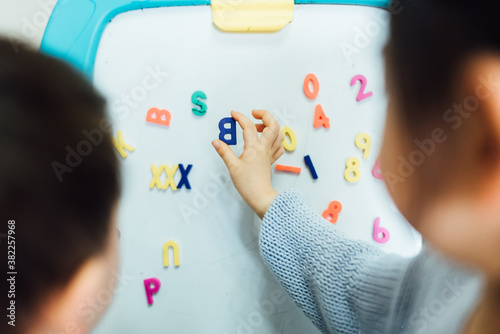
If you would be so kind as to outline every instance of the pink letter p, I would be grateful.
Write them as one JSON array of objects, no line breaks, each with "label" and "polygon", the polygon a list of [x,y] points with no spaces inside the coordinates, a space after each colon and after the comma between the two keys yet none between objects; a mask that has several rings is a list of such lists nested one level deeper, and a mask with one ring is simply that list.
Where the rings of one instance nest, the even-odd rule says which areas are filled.
[{"label": "pink letter p", "polygon": [[148,304],[151,305],[153,304],[153,294],[159,291],[161,284],[158,278],[151,278],[149,279],[145,279],[144,282],[145,290],[147,298]]}]

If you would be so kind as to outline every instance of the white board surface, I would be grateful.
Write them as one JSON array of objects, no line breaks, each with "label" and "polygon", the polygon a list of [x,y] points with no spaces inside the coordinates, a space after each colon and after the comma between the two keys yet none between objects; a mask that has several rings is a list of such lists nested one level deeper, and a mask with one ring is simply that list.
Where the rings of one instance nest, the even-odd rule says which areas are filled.
[{"label": "white board surface", "polygon": [[[297,134],[298,146],[294,152],[286,152],[278,163],[302,167],[302,173],[298,175],[273,171],[273,183],[278,191],[297,188],[309,197],[315,210],[321,214],[332,200],[339,200],[343,206],[337,225],[355,237],[379,246],[386,251],[411,256],[420,250],[422,240],[396,210],[381,181],[374,178],[372,172],[382,141],[386,102],[384,89],[382,51],[387,35],[387,27],[380,19],[384,14],[382,10],[368,7],[329,5],[296,5],[294,20],[280,32],[271,34],[236,34],[220,32],[212,24],[210,7],[173,7],[130,12],[118,16],[106,28],[99,47],[95,68],[95,85],[109,99],[115,134],[120,129],[127,143],[136,148],[123,160],[124,188],[119,214],[121,269],[129,278],[125,287],[119,290],[108,312],[94,333],[265,333],[316,333],[315,328],[288,297],[279,297],[283,291],[263,263],[258,250],[259,220],[242,200],[228,179],[225,166],[211,146],[211,140],[218,138],[218,123],[234,109],[250,116],[252,109],[269,109],[282,125],[290,126]],[[151,165],[193,164],[188,178],[193,190],[161,190],[148,188],[152,178]],[[378,22],[380,32],[372,34],[365,46],[348,61],[340,49],[343,42],[356,47],[356,32],[373,26]],[[170,239],[179,243],[181,266],[163,268],[162,245]],[[152,107],[169,110],[173,116],[169,127],[146,123],[146,113]],[[344,179],[345,163],[350,156],[361,160],[361,180],[353,185]],[[314,73],[320,81],[320,93],[314,101],[308,99],[301,88],[307,73]],[[192,114],[191,95],[199,89],[207,94],[208,112],[203,117]],[[350,87],[351,78],[358,74],[366,76],[372,97],[361,102],[356,102],[359,86]],[[151,306],[147,305],[143,279],[157,277],[163,283]],[[372,238],[374,219],[381,217],[381,225],[391,231],[391,239],[384,245],[377,244]],[[356,136],[364,132],[371,135],[373,142],[370,158],[362,159],[362,151],[354,145]],[[313,127],[314,109],[320,103],[332,123],[329,129]],[[315,182],[304,164],[304,155],[310,155],[320,178]],[[233,147],[237,154],[243,150],[242,132],[238,128],[238,145]],[[157,83],[148,76],[151,71],[162,71]],[[179,182],[181,174],[177,172],[175,179]]]}]

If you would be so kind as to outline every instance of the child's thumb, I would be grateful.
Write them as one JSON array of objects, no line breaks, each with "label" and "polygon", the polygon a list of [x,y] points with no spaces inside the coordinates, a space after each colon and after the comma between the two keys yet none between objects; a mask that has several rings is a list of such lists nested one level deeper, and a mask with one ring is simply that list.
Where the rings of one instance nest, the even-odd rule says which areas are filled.
[{"label": "child's thumb", "polygon": [[234,163],[238,160],[231,148],[225,143],[219,140],[215,140],[211,143],[224,162],[229,171],[231,169],[230,166],[234,165]]}]

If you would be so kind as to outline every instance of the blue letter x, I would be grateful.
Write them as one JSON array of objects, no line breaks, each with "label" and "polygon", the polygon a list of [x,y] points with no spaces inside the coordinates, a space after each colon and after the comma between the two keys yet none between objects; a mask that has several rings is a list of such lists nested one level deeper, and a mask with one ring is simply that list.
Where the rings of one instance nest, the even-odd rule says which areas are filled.
[{"label": "blue letter x", "polygon": [[177,187],[179,190],[184,184],[187,189],[191,189],[188,178],[187,178],[190,171],[192,167],[192,164],[188,165],[187,169],[184,169],[184,166],[181,164],[179,164],[179,169],[181,173],[181,179]]}]

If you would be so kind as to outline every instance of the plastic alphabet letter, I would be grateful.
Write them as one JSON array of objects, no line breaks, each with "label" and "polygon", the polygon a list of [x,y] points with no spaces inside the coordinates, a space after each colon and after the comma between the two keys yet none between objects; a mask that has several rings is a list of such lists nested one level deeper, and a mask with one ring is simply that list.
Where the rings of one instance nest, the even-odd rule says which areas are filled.
[{"label": "plastic alphabet letter", "polygon": [[153,294],[157,293],[159,290],[161,286],[159,279],[155,278],[151,278],[149,279],[145,279],[144,281],[144,285],[148,304],[151,305],[153,304]]},{"label": "plastic alphabet letter", "polygon": [[193,165],[189,164],[185,170],[183,164],[179,164],[179,168],[181,175],[181,179],[178,185],[177,184],[177,189],[181,189],[185,184],[186,189],[191,189],[191,187],[188,179],[188,175]]},{"label": "plastic alphabet letter", "polygon": [[178,189],[177,188],[174,180],[174,176],[177,171],[179,166],[178,165],[174,165],[171,170],[170,166],[169,168],[169,165],[164,165],[163,167],[167,175],[167,178],[164,185],[163,184],[163,189],[168,189],[169,185],[174,191]]},{"label": "plastic alphabet letter", "polygon": [[164,244],[163,249],[163,263],[164,267],[168,267],[169,265],[169,249],[172,248],[174,256],[174,264],[177,268],[178,267],[180,266],[179,247],[177,242],[173,241],[169,241]]},{"label": "plastic alphabet letter", "polygon": [[[376,218],[374,225],[373,234],[373,239],[377,242],[382,244],[388,242],[390,238],[390,234],[388,230],[385,228],[380,227],[380,218]],[[382,237],[380,237],[380,234],[382,234]]]},{"label": "plastic alphabet letter", "polygon": [[155,108],[150,108],[147,114],[146,121],[152,123],[153,123],[165,126],[170,126],[171,117],[171,113],[168,110]]},{"label": "plastic alphabet letter", "polygon": [[207,110],[207,106],[205,102],[198,100],[201,99],[207,99],[207,97],[205,93],[201,91],[196,91],[192,96],[192,103],[200,107],[200,109],[194,108],[192,110],[193,113],[198,116],[202,116],[206,114]]},{"label": "plastic alphabet letter", "polygon": [[162,183],[161,182],[160,177],[164,169],[164,167],[165,166],[161,165],[157,168],[155,165],[151,165],[152,172],[153,174],[153,178],[149,186],[149,188],[153,189],[155,186],[159,189],[163,189]]},{"label": "plastic alphabet letter", "polygon": [[[236,131],[236,121],[231,117],[227,117],[229,118],[223,118],[219,123],[219,131],[220,129],[219,139],[224,142],[228,145],[235,145],[237,144]],[[230,135],[231,139],[225,139],[225,135]],[[230,126],[229,128],[225,128],[225,124],[229,124]]]},{"label": "plastic alphabet letter", "polygon": [[326,128],[330,128],[330,121],[328,117],[326,116],[322,107],[319,103],[315,110],[314,123],[313,123],[315,128],[321,127],[322,126]]},{"label": "plastic alphabet letter", "polygon": [[310,171],[313,179],[315,180],[318,179],[318,176],[316,172],[315,168],[309,155],[308,155],[304,157],[305,164],[306,164]]},{"label": "plastic alphabet letter", "polygon": [[[293,151],[296,149],[297,145],[297,138],[295,133],[290,127],[286,126],[283,126],[281,130],[285,137],[282,144],[285,150],[289,151]],[[288,143],[287,138],[286,140],[287,134],[290,139],[290,143]]]},{"label": "plastic alphabet letter", "polygon": [[131,152],[135,151],[135,148],[131,146],[124,142],[122,131],[118,131],[117,134],[118,140],[113,137],[112,142],[114,146],[118,151],[123,158],[125,158],[129,155],[125,152],[125,149]]}]

